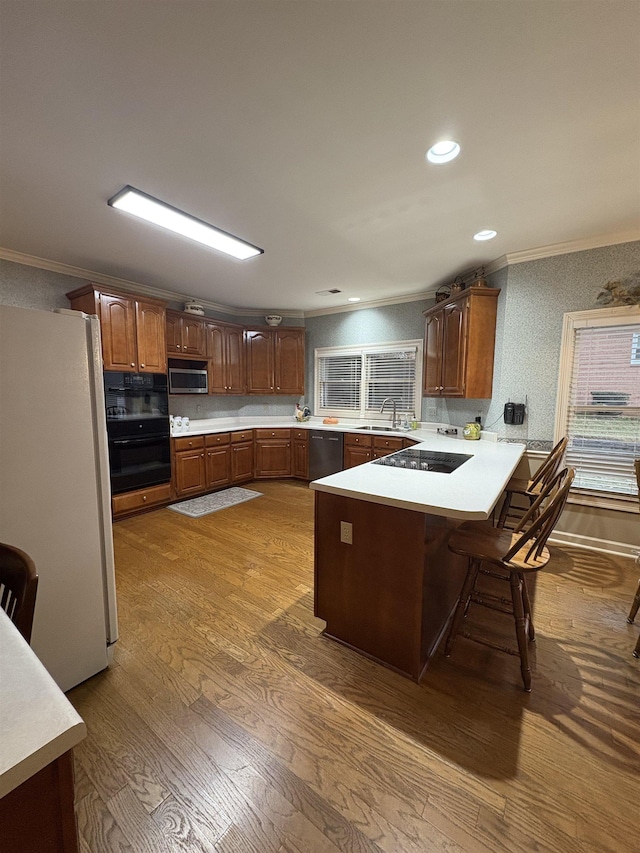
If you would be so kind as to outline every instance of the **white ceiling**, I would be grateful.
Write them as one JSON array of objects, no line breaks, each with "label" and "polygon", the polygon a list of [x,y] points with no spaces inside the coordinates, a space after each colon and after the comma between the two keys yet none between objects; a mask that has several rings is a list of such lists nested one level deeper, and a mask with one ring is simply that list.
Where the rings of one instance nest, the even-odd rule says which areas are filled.
[{"label": "white ceiling", "polygon": [[[344,304],[349,295],[367,301],[415,295],[504,254],[571,241],[616,242],[622,234],[640,239],[640,2],[577,0],[274,0],[103,0],[99,2],[0,2],[0,247],[242,309],[311,310]],[[108,208],[107,199],[127,183],[264,248],[265,254],[241,263]],[[438,167],[424,163],[425,148],[442,137],[459,140],[463,152],[455,162]],[[498,239],[482,245],[471,240],[477,229],[496,228]],[[315,294],[338,287],[337,297]]]}]

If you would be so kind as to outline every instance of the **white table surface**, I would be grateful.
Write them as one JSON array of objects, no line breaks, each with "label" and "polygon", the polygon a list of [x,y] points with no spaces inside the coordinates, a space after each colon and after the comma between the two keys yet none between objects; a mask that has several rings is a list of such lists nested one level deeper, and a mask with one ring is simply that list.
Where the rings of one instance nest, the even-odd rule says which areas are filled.
[{"label": "white table surface", "polygon": [[[469,441],[432,434],[414,448],[448,453],[470,454],[471,458],[450,474],[395,468],[369,462],[312,482],[309,487],[314,490],[361,500],[452,518],[467,520],[483,520],[488,518],[525,451],[525,445],[482,440]],[[413,432],[410,437],[419,437],[419,433]]]},{"label": "white table surface", "polygon": [[0,797],[4,796],[81,741],[86,735],[85,724],[5,613],[0,609]]}]

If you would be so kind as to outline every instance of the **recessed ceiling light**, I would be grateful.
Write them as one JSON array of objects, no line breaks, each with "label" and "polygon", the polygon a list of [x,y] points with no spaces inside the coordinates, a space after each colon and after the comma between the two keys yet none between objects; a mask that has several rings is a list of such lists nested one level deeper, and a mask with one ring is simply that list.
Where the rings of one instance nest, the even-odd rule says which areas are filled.
[{"label": "recessed ceiling light", "polygon": [[477,241],[485,241],[493,239],[497,236],[497,231],[490,229],[485,229],[478,232],[474,235],[473,239]]},{"label": "recessed ceiling light", "polygon": [[353,303],[358,302],[359,302],[361,298],[359,297],[350,297],[349,296],[348,301]]},{"label": "recessed ceiling light", "polygon": [[242,260],[262,254],[263,250],[163,202],[130,186],[126,186],[107,201],[108,205],[136,216],[161,227]]},{"label": "recessed ceiling light", "polygon": [[460,152],[460,146],[457,142],[450,140],[446,140],[434,144],[426,153],[426,158],[430,163],[440,164],[448,162],[456,158]]}]

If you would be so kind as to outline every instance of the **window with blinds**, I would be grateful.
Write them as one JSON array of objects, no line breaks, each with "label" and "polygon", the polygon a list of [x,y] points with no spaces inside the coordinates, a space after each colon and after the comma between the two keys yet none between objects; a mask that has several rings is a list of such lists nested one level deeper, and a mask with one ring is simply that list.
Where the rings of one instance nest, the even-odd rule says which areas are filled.
[{"label": "window with blinds", "polygon": [[[383,401],[388,398],[395,401],[397,413],[413,414],[420,411],[421,401],[421,341],[411,341],[393,345],[372,345],[354,349],[335,348],[316,350],[316,411],[317,415],[339,414],[365,418],[379,417]],[[393,410],[390,403],[387,412]]]},{"label": "window with blinds", "polygon": [[[569,356],[564,372],[565,384],[564,405],[558,419],[560,429],[569,439],[565,463],[576,469],[575,488],[596,494],[607,493],[608,497],[628,498],[638,494],[633,462],[640,457],[640,361],[637,357],[637,345],[640,338],[640,311],[630,317],[628,311],[621,315],[617,309],[609,309],[606,315],[598,316],[598,312],[575,312],[573,322],[565,326],[565,335],[570,334],[570,341],[565,341],[563,347]],[[581,313],[590,315],[586,322],[581,322]]]}]

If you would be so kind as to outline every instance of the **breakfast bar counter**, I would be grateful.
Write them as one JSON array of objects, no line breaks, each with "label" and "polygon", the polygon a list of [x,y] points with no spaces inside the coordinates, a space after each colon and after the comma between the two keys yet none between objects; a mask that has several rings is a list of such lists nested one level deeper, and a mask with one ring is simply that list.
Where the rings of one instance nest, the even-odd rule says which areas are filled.
[{"label": "breakfast bar counter", "polygon": [[[324,634],[414,679],[419,682],[446,629],[464,579],[467,562],[447,549],[450,532],[466,520],[488,520],[523,454],[525,446],[487,441],[469,441],[433,435],[414,448],[427,454],[393,460],[404,467],[393,467],[388,457],[352,468],[315,481],[309,486],[315,491],[315,615],[327,622]],[[421,469],[419,460],[434,457],[460,454],[470,457],[450,473]]]}]

